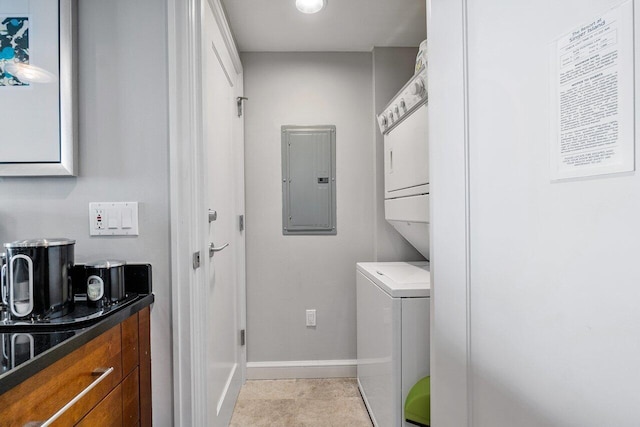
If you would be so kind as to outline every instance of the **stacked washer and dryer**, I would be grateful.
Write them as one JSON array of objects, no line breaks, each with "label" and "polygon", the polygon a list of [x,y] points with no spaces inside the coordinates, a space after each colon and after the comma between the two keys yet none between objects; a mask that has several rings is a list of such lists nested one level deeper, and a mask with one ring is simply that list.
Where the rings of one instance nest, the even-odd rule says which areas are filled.
[{"label": "stacked washer and dryer", "polygon": [[[417,262],[380,262],[358,263],[356,276],[357,296],[357,375],[360,390],[374,425],[380,427],[410,426],[404,419],[403,408],[408,392],[417,381],[429,374],[429,316],[430,280],[429,261]],[[380,129],[384,136],[385,206],[385,219],[427,259],[429,259],[429,178],[428,163],[426,66],[409,80],[378,117]]]}]

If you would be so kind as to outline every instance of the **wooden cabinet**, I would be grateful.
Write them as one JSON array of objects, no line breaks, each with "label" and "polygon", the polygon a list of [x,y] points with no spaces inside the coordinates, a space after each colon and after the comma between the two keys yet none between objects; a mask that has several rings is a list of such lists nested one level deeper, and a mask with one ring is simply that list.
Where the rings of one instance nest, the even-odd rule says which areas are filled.
[{"label": "wooden cabinet", "polygon": [[[106,427],[115,427],[124,426],[122,408],[123,393],[122,390],[122,384],[119,384],[86,415],[76,426],[81,427],[93,427],[97,426]],[[138,425],[137,424],[127,424],[130,425]]]},{"label": "wooden cabinet", "polygon": [[84,426],[151,426],[151,404],[149,307],[145,307],[125,320],[49,366],[0,396],[3,426],[23,426],[32,422],[42,422],[50,418],[69,403],[75,400],[53,424],[61,426],[79,425]]}]

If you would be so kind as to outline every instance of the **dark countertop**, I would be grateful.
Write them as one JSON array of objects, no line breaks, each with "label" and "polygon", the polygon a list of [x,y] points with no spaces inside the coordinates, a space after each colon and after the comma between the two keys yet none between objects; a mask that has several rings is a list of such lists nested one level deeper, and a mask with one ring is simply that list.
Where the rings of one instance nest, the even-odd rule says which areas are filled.
[{"label": "dark countertop", "polygon": [[154,302],[154,296],[151,292],[151,265],[129,265],[125,270],[125,286],[128,291],[139,293],[136,298],[119,308],[113,310],[101,318],[83,322],[76,327],[49,325],[45,327],[41,325],[13,327],[6,327],[0,326],[0,343],[2,350],[0,357],[0,394],[5,393],[21,383],[128,318]]},{"label": "dark countertop", "polygon": [[[0,394],[3,394],[19,384],[113,327],[144,308],[151,305],[154,300],[154,294],[140,296],[133,302],[97,321],[92,325],[77,329],[54,331],[41,331],[35,328],[33,332],[13,332],[1,333],[3,346],[2,363],[0,377]],[[7,340],[12,340],[27,349],[31,346],[29,337],[33,338],[34,357],[29,360],[29,352],[20,359],[19,355],[16,359],[10,355],[5,354],[11,346],[4,345]],[[10,363],[16,367],[7,366]]]}]

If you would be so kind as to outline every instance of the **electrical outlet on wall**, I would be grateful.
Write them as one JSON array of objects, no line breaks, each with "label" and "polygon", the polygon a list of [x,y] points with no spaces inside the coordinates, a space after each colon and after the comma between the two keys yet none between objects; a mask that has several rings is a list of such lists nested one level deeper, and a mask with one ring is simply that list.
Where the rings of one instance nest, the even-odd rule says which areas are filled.
[{"label": "electrical outlet on wall", "polygon": [[89,203],[90,233],[91,236],[114,236],[118,235],[129,236],[136,236],[139,234],[138,229],[138,202],[94,202]]},{"label": "electrical outlet on wall", "polygon": [[316,310],[314,309],[310,309],[306,310],[306,326],[311,326],[315,327],[316,325]]}]

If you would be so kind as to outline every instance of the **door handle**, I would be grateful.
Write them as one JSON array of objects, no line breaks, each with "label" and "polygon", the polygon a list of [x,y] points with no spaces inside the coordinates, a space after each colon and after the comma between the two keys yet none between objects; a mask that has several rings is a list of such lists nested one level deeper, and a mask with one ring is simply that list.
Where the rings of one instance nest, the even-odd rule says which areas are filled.
[{"label": "door handle", "polygon": [[210,243],[209,246],[209,256],[212,257],[214,256],[215,252],[218,252],[226,248],[231,243],[227,243],[219,247],[215,247],[213,243]]}]

